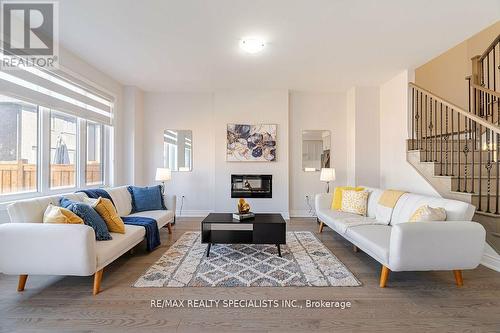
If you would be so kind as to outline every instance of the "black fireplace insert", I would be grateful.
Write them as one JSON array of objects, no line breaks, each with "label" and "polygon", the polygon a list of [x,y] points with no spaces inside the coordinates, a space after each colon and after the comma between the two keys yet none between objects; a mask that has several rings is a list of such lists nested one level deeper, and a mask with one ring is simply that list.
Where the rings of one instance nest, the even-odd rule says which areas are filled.
[{"label": "black fireplace insert", "polygon": [[247,175],[231,175],[231,198],[272,198],[272,175],[256,175],[251,174]]}]

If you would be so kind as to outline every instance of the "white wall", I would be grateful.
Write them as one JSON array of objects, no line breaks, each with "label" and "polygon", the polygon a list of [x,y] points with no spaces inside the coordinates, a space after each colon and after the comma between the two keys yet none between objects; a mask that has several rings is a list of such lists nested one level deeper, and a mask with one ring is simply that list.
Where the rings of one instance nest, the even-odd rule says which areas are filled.
[{"label": "white wall", "polygon": [[347,92],[346,97],[346,128],[347,142],[346,146],[347,150],[347,181],[345,185],[356,185],[356,153],[355,155],[356,147],[356,134],[355,130],[356,98],[356,92],[354,87]]},{"label": "white wall", "polygon": [[143,152],[144,138],[144,93],[136,87],[130,86],[125,86],[123,92],[123,122],[122,120],[123,133],[126,133],[118,144],[122,148],[123,163],[120,168],[124,179],[124,183],[138,185],[145,185],[143,165],[144,156]]},{"label": "white wall", "polygon": [[378,124],[379,120],[379,87],[356,87],[355,92],[355,179],[355,184],[375,187],[379,187],[379,161],[380,157],[379,128]]},{"label": "white wall", "polygon": [[[288,173],[289,163],[288,140],[288,93],[285,89],[277,91],[221,91],[213,93],[145,93],[145,116],[144,157],[145,183],[153,183],[155,169],[162,165],[163,130],[168,129],[188,129],[193,131],[193,172],[174,172],[172,181],[167,184],[167,190],[178,195],[180,200],[184,194],[184,215],[203,215],[210,211],[231,212],[235,210],[237,199],[230,199],[230,175],[240,173],[260,173],[273,175],[273,199],[248,199],[253,210],[263,212],[280,212],[288,216]],[[277,162],[263,162],[226,162],[226,124],[235,123],[264,123],[277,124]]]},{"label": "white wall", "polygon": [[[215,212],[234,212],[237,205],[237,199],[230,199],[230,174],[273,174],[273,194],[271,199],[247,199],[253,210],[260,212],[279,212],[286,216],[289,212],[289,188],[288,173],[289,169],[288,128],[288,90],[278,90],[274,91],[233,91],[215,92],[214,97],[214,116],[215,152]],[[277,133],[276,162],[226,162],[226,127],[227,123],[257,124],[262,123],[277,124]]]},{"label": "white wall", "polygon": [[150,184],[154,183],[155,171],[157,167],[163,167],[163,131],[167,129],[192,130],[193,140],[193,168],[191,172],[173,172],[171,181],[166,184],[167,191],[178,195],[178,210],[184,194],[183,215],[203,215],[214,210],[215,204],[214,188],[215,184],[215,140],[213,123],[214,119],[213,108],[213,94],[209,93],[146,93],[144,101],[145,127],[147,129],[144,133],[144,170],[146,183]]},{"label": "white wall", "polygon": [[406,190],[418,193],[439,196],[439,195],[415,170],[406,160],[406,141],[408,137],[408,83],[411,78],[412,72],[405,70],[380,86],[380,186],[383,188],[390,188]]},{"label": "white wall", "polygon": [[290,216],[310,216],[309,209],[305,199],[306,195],[310,197],[310,204],[314,208],[314,195],[325,191],[325,184],[319,180],[319,172],[306,172],[302,170],[302,130],[329,130],[331,134],[331,166],[336,169],[336,182],[330,186],[337,184],[347,184],[347,153],[346,108],[346,95],[342,93],[321,93],[292,91],[289,95],[289,105],[290,135],[289,139],[290,149]]},{"label": "white wall", "polygon": [[346,119],[347,137],[347,158],[348,168],[347,185],[362,185],[374,187],[379,187],[379,160],[380,156],[379,141],[379,87],[353,87],[346,93],[347,113]]}]

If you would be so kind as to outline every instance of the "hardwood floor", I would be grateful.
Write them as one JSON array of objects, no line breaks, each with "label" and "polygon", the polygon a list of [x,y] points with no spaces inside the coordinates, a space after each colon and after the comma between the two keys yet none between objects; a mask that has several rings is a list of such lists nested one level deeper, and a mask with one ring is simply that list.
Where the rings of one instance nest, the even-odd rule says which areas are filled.
[{"label": "hardwood floor", "polygon": [[[275,332],[313,331],[346,332],[463,332],[500,332],[500,274],[482,266],[472,271],[463,271],[464,286],[457,289],[453,272],[391,272],[386,288],[379,288],[380,265],[361,251],[354,253],[353,247],[327,227],[318,235],[318,225],[314,219],[291,219],[287,230],[310,230],[364,283],[361,287],[315,288],[144,288],[130,288],[131,284],[175,242],[185,231],[198,230],[200,219],[181,218],[173,229],[173,233],[169,235],[167,229],[161,229],[162,247],[150,254],[146,253],[144,243],[137,247],[134,254],[126,254],[104,270],[100,294],[92,296],[93,277],[61,277],[29,276],[24,293],[17,293],[18,276],[0,275],[0,332],[28,331],[33,332],[144,332],[155,331],[162,332],[177,331],[181,332],[242,331]],[[264,309],[260,308],[192,309],[184,308],[155,309],[150,307],[151,299],[295,299],[302,302],[308,299],[317,300],[343,300],[352,302],[352,307],[346,310],[326,309]]]}]

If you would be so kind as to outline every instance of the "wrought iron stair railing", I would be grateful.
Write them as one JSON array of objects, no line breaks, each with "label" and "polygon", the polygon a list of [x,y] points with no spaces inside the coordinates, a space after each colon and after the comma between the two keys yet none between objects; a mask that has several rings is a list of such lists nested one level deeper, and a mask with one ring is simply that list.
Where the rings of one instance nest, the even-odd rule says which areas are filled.
[{"label": "wrought iron stair railing", "polygon": [[500,216],[500,128],[498,124],[500,113],[498,106],[500,94],[473,83],[469,79],[471,97],[469,101],[470,107],[467,111],[448,101],[413,83],[409,84],[411,131],[411,138],[409,142],[409,150],[420,150],[422,162],[434,162],[436,175],[452,177],[452,191],[472,194],[472,203],[476,206],[478,211]]}]

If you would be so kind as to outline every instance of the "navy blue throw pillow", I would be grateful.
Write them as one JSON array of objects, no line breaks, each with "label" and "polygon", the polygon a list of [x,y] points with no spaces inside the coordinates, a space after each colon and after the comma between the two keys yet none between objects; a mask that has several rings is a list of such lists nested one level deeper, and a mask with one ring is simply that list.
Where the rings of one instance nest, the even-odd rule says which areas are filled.
[{"label": "navy blue throw pillow", "polygon": [[130,192],[132,199],[132,209],[133,213],[138,212],[154,210],[166,210],[164,203],[162,193],[161,186],[156,186],[146,187],[128,186],[128,191]]},{"label": "navy blue throw pillow", "polygon": [[85,224],[93,228],[96,236],[96,240],[100,241],[105,240],[111,240],[112,238],[105,222],[99,214],[89,205],[85,203],[74,201],[63,197],[60,199],[60,203],[61,207],[66,208],[70,210],[81,218],[82,218]]}]

